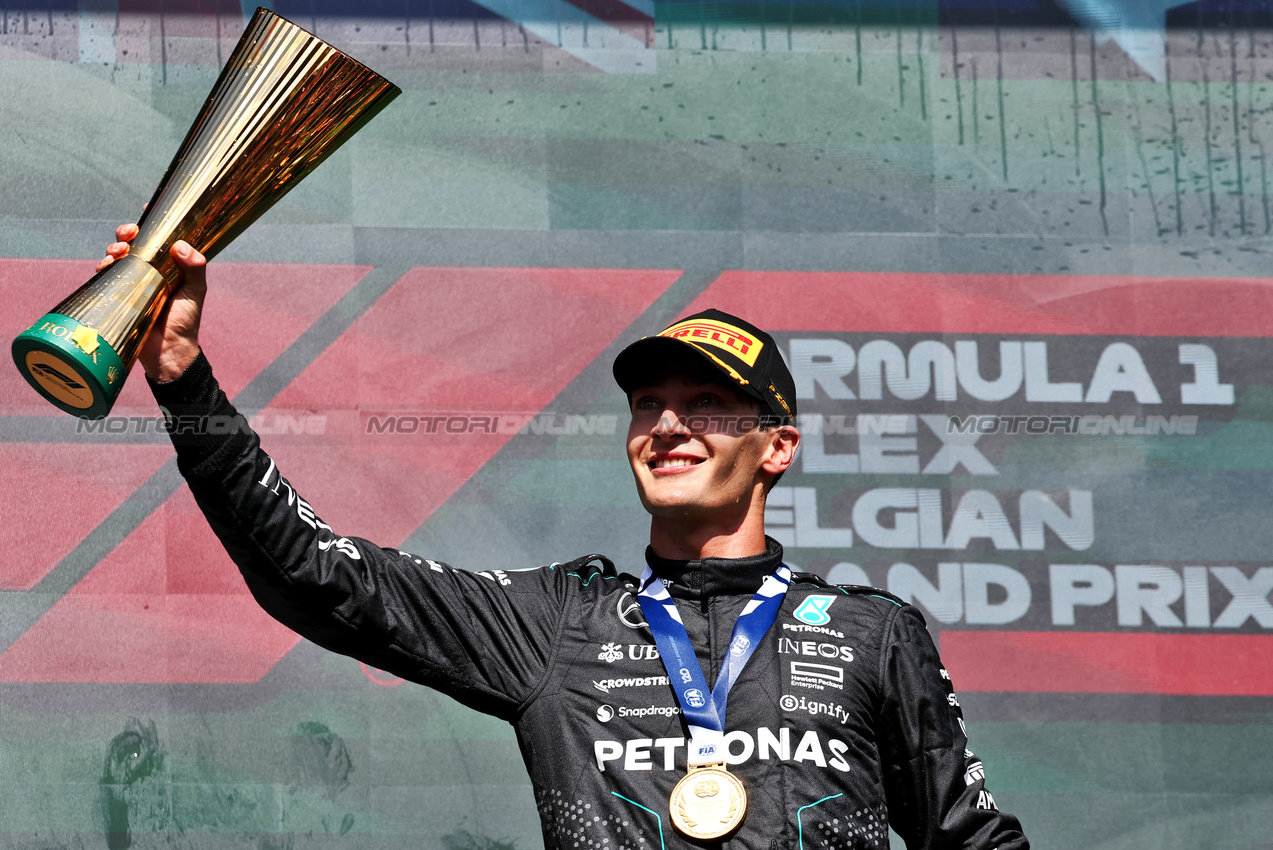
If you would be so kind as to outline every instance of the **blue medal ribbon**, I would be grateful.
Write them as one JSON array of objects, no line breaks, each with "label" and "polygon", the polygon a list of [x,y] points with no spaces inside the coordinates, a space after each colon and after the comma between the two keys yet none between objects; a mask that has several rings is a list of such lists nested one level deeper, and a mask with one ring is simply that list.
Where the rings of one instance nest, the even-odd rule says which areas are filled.
[{"label": "blue medal ribbon", "polygon": [[642,575],[638,600],[656,642],[663,662],[689,730],[690,738],[687,750],[687,762],[692,766],[725,762],[726,755],[723,741],[725,716],[728,694],[761,640],[775,621],[791,579],[791,570],[784,564],[764,579],[759,589],[740,614],[733,628],[731,640],[714,687],[709,688],[675,603],[664,585],[647,565]]}]

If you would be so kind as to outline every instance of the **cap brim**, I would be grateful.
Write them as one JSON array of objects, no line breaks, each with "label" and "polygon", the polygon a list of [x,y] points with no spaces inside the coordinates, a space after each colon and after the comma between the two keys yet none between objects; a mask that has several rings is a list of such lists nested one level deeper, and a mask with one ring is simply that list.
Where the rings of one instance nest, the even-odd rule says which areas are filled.
[{"label": "cap brim", "polygon": [[630,393],[654,376],[664,374],[678,365],[688,362],[709,367],[712,373],[720,376],[725,385],[735,387],[768,407],[768,400],[750,384],[740,382],[723,366],[697,346],[679,339],[669,337],[653,336],[636,341],[621,351],[614,362],[612,371],[616,381],[626,393]]}]

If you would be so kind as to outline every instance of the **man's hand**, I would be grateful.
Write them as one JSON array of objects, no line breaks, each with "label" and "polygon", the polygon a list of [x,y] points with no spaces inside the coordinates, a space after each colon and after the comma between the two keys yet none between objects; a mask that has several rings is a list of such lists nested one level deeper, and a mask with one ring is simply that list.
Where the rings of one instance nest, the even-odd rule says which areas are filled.
[{"label": "man's hand", "polygon": [[[206,259],[185,241],[178,241],[170,248],[170,255],[183,272],[183,282],[172,294],[137,356],[149,378],[157,382],[171,381],[179,376],[199,353],[198,331],[203,301],[207,290],[205,271]],[[97,270],[104,269],[116,260],[128,254],[131,242],[138,234],[137,224],[126,224],[118,227],[116,233],[118,241],[107,247],[107,255],[98,263]]]}]

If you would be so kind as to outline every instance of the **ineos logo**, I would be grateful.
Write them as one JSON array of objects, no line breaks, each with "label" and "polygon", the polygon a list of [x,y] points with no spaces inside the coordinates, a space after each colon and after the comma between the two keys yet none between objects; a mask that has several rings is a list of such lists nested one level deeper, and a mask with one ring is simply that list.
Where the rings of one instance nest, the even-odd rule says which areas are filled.
[{"label": "ineos logo", "polygon": [[622,623],[627,627],[635,630],[649,627],[644,618],[640,604],[636,597],[630,592],[625,592],[620,598],[617,604],[616,611]]}]

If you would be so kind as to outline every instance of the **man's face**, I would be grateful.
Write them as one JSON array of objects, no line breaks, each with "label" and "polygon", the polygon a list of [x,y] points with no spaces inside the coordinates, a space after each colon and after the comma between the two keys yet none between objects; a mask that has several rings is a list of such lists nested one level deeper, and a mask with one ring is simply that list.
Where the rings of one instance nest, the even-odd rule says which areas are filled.
[{"label": "man's face", "polygon": [[705,521],[728,519],[733,512],[745,513],[763,476],[761,469],[769,439],[757,426],[758,406],[739,390],[702,375],[670,375],[652,378],[650,384],[636,387],[631,394],[632,415],[627,448],[641,502],[652,515],[683,518],[700,517]]}]

